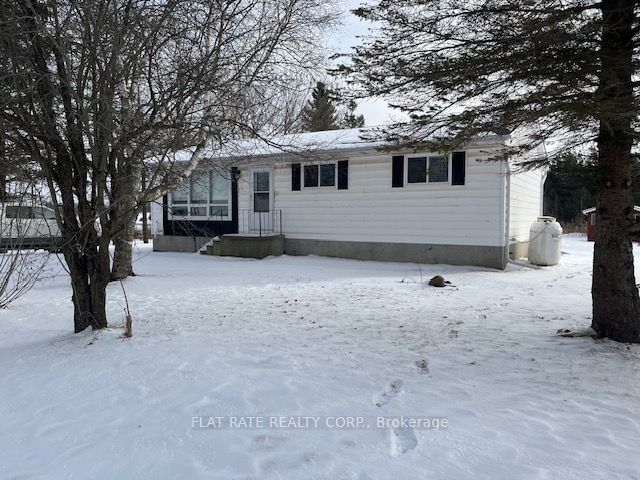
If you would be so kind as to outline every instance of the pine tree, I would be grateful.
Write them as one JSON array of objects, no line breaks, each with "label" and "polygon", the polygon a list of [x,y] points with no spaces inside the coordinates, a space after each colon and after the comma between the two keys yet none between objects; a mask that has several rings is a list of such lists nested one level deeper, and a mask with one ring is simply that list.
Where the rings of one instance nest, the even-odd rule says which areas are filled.
[{"label": "pine tree", "polygon": [[544,186],[544,196],[545,214],[556,217],[562,223],[570,223],[577,224],[584,221],[582,211],[595,205],[597,178],[597,172],[595,164],[595,159],[587,157],[581,157],[572,153],[567,153],[551,163]]},{"label": "pine tree", "polygon": [[342,123],[344,128],[359,128],[364,127],[365,123],[364,115],[360,114],[361,115],[356,114],[357,103],[354,100],[350,100],[347,106],[347,110],[344,116]]},{"label": "pine tree", "polygon": [[303,130],[308,132],[334,130],[339,128],[338,116],[331,93],[323,82],[318,81],[312,93],[312,97],[307,103],[303,109],[302,114],[302,124]]},{"label": "pine tree", "polygon": [[562,139],[567,146],[593,143],[597,148],[597,239],[594,249],[592,288],[593,311],[592,326],[599,335],[623,342],[640,342],[640,299],[634,273],[634,260],[629,228],[633,223],[633,198],[631,186],[632,147],[638,141],[640,105],[638,101],[640,64],[640,6],[634,0],[493,0],[474,2],[463,0],[378,0],[354,11],[357,16],[376,23],[376,34],[357,47],[349,65],[341,67],[352,84],[360,87],[362,97],[372,96],[385,98],[410,116],[413,125],[407,129],[388,128],[388,137],[400,140],[431,140],[433,147],[442,149],[461,145],[471,137],[496,131],[523,132],[523,140],[505,153],[521,153],[532,148],[551,135]]}]

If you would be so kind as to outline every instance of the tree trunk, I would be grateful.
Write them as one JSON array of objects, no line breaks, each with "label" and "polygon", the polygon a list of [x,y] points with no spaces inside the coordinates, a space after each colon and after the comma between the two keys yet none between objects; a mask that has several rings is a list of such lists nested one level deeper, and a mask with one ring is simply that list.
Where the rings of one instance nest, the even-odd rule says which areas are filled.
[{"label": "tree trunk", "polygon": [[9,162],[7,157],[6,152],[5,126],[0,122],[0,202],[5,203],[7,200],[7,177],[6,172]]},{"label": "tree trunk", "polygon": [[[148,203],[145,198],[143,198],[142,209],[142,238],[144,244],[148,244],[149,240],[148,223],[147,219],[148,209]],[[146,189],[146,178],[145,169],[141,167],[141,190],[143,193]]]},{"label": "tree trunk", "polygon": [[106,288],[109,280],[108,253],[103,253],[94,245],[84,247],[82,255],[75,249],[72,240],[65,239],[65,258],[69,269],[73,294],[72,298],[74,306],[74,332],[78,333],[90,327],[94,329],[107,328],[106,303]]},{"label": "tree trunk", "polygon": [[602,5],[603,27],[601,51],[602,67],[599,92],[597,97],[600,110],[600,129],[598,138],[600,183],[597,199],[597,238],[594,248],[594,257],[592,287],[593,311],[592,327],[599,335],[623,342],[640,342],[640,299],[636,285],[632,245],[628,230],[633,224],[633,197],[631,187],[631,170],[632,124],[634,119],[632,74],[634,2],[627,0],[604,0]]},{"label": "tree trunk", "polygon": [[111,280],[120,280],[135,275],[132,266],[132,259],[134,232],[134,225],[129,222],[129,224],[125,229],[122,236],[118,236],[114,241],[115,246],[112,270],[111,273]]},{"label": "tree trunk", "polygon": [[147,207],[147,202],[144,202],[142,208],[142,237],[144,245],[149,243],[149,227],[147,217],[148,210]]}]

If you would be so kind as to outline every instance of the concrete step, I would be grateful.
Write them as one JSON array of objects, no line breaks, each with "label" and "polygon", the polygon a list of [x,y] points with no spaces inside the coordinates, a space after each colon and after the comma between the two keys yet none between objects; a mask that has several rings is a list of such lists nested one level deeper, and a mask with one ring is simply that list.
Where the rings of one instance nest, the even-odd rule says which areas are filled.
[{"label": "concrete step", "polygon": [[284,235],[264,235],[261,237],[257,235],[251,235],[233,234],[220,236],[217,240],[209,242],[206,246],[206,254],[210,255],[225,256],[230,256],[261,259],[270,256],[282,255],[284,252]]}]

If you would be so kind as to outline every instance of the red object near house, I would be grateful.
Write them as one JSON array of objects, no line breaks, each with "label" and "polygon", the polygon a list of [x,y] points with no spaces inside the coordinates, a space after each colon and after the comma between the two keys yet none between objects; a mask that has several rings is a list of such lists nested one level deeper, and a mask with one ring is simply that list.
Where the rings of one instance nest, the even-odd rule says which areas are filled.
[{"label": "red object near house", "polygon": [[[581,212],[585,215],[587,224],[587,237],[588,241],[595,241],[597,236],[596,231],[596,210],[595,206],[590,208],[586,209]],[[632,240],[640,241],[640,206],[634,206],[635,216],[635,222],[634,226],[630,229]]]}]

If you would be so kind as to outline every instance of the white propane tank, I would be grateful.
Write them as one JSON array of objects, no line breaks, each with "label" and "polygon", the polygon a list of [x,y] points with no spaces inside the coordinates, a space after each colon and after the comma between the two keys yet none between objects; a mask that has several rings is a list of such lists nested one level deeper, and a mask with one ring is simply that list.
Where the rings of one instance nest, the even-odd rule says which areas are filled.
[{"label": "white propane tank", "polygon": [[531,224],[528,251],[528,259],[531,264],[542,266],[551,266],[559,263],[561,256],[561,240],[563,231],[560,225],[554,217],[543,216],[538,218],[536,222]]}]

